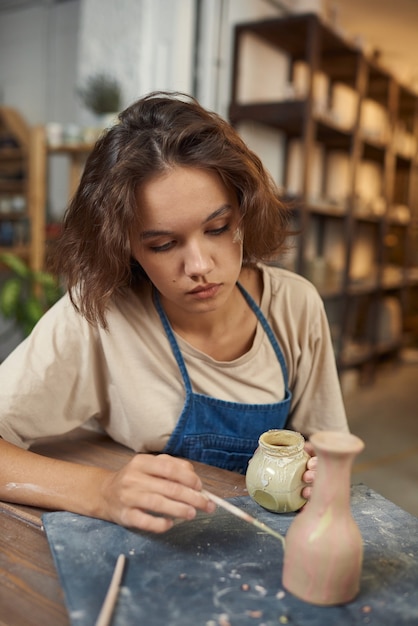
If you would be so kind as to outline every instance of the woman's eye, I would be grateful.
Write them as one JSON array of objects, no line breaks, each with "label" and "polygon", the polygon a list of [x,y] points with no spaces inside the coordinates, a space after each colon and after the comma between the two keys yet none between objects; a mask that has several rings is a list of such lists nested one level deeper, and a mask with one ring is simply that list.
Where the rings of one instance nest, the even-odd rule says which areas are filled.
[{"label": "woman's eye", "polygon": [[223,226],[218,228],[208,230],[207,233],[214,236],[220,235],[230,230],[229,224],[227,224]]},{"label": "woman's eye", "polygon": [[[149,245],[149,250],[154,253],[161,253],[169,251],[176,245],[177,241],[175,240],[171,240],[161,244],[155,244]],[[212,236],[219,236],[226,232],[227,232],[231,229],[229,223],[224,225],[217,228],[212,228],[205,231],[207,235]]]},{"label": "woman's eye", "polygon": [[164,252],[169,250],[173,247],[174,243],[175,242],[171,241],[160,245],[156,245],[150,246],[150,250],[155,253]]}]

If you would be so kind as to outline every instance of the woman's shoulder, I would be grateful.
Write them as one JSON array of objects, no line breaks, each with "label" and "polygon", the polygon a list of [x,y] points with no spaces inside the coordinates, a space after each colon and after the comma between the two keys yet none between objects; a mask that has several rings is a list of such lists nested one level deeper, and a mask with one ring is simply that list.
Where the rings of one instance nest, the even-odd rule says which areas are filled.
[{"label": "woman's shoulder", "polygon": [[124,323],[138,325],[147,324],[147,320],[154,320],[156,313],[153,301],[152,284],[144,283],[132,289],[128,289],[122,293],[114,297],[108,308],[106,317],[110,328],[113,323],[122,324]]},{"label": "woman's shoulder", "polygon": [[66,337],[68,342],[71,338],[86,338],[99,340],[107,335],[109,331],[116,331],[138,325],[138,321],[144,322],[146,318],[152,316],[152,296],[149,288],[137,292],[130,289],[114,298],[109,302],[106,312],[107,329],[102,328],[99,323],[90,323],[77,308],[79,300],[76,290],[71,296],[67,293],[47,311],[35,327],[32,333],[39,334],[57,335],[61,337]]},{"label": "woman's shoulder", "polygon": [[301,275],[295,272],[276,265],[265,265],[261,264],[259,267],[263,277],[264,289],[270,289],[272,297],[287,297],[311,299],[314,301],[318,301],[322,302],[316,287],[307,279]]},{"label": "woman's shoulder", "polygon": [[68,293],[65,293],[51,308],[47,310],[35,326],[30,334],[23,343],[27,349],[29,354],[35,351],[37,353],[47,352],[60,354],[81,353],[93,341],[95,341],[98,335],[98,330],[92,325],[77,311],[70,298]]}]

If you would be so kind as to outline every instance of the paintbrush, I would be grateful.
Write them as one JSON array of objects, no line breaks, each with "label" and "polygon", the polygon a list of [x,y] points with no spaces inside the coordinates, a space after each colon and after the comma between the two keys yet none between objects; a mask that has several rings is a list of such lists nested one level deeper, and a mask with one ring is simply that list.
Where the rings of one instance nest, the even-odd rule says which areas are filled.
[{"label": "paintbrush", "polygon": [[120,584],[122,577],[126,558],[124,554],[120,554],[118,557],[109,587],[104,601],[99,615],[95,624],[95,626],[108,626],[111,622],[113,613],[117,600]]},{"label": "paintbrush", "polygon": [[282,542],[283,548],[285,547],[285,538],[280,534],[264,523],[253,517],[249,514],[236,506],[206,490],[202,490],[202,493],[209,499],[230,513],[271,535]]}]

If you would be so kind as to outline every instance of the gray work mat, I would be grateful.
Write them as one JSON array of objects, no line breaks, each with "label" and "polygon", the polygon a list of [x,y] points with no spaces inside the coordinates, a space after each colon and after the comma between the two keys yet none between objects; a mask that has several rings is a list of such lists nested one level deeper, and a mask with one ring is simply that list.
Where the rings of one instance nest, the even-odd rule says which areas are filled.
[{"label": "gray work mat", "polygon": [[[369,624],[393,626],[418,624],[418,520],[364,486],[355,486],[352,498],[353,514],[363,535],[365,550],[360,594],[352,603],[337,607],[317,607],[298,600],[284,590],[281,583],[283,551],[281,542],[220,509],[214,515],[199,515],[194,521],[179,523],[163,536],[131,531],[110,523],[65,512],[45,513],[42,519],[63,590],[72,626],[93,626],[102,605],[118,555],[124,552],[127,560],[112,626],[276,626],[283,624],[306,626]],[[229,500],[285,535],[294,514],[276,515],[263,510],[247,496]]]}]

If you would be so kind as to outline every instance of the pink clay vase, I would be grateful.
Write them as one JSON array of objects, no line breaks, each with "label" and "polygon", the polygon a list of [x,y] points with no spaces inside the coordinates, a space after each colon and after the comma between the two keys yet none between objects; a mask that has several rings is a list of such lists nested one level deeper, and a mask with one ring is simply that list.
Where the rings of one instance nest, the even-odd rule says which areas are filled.
[{"label": "pink clay vase", "polygon": [[283,586],[296,597],[310,603],[318,605],[336,605],[346,603],[354,599],[359,590],[363,556],[363,543],[361,533],[351,514],[350,499],[350,486],[351,470],[354,459],[364,448],[364,442],[353,434],[323,431],[314,434],[310,439],[318,458],[318,463],[310,500],[293,521],[286,535],[283,574]]}]

